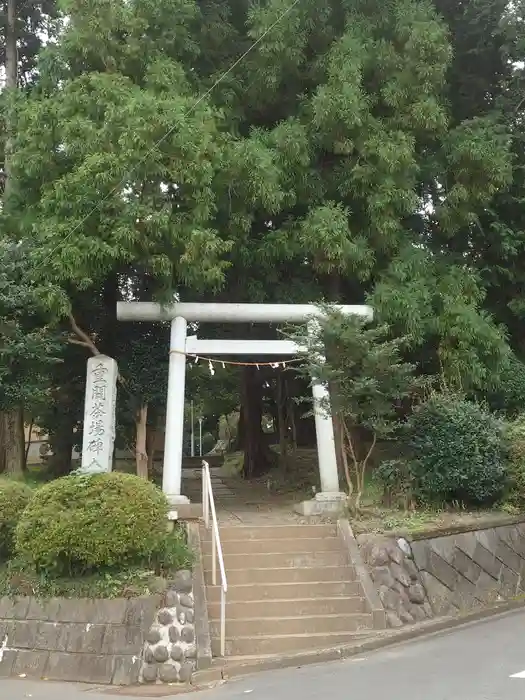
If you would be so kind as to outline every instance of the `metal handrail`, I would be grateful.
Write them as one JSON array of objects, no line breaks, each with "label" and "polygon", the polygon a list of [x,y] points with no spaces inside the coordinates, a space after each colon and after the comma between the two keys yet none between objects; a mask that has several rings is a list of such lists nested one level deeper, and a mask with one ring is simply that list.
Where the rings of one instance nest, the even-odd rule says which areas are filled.
[{"label": "metal handrail", "polygon": [[217,586],[217,560],[218,560],[221,579],[221,598],[220,621],[220,646],[221,656],[225,657],[225,634],[226,606],[227,580],[225,572],[223,554],[215,506],[209,463],[203,459],[202,490],[203,516],[206,529],[210,530],[210,510],[211,512],[211,529],[212,551],[212,584]]}]

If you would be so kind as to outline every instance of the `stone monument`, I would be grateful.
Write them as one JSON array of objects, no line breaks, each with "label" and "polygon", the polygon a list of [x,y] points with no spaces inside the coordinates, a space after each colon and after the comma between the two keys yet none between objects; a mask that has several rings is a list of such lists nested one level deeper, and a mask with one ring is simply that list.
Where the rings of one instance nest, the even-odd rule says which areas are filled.
[{"label": "stone monument", "polygon": [[108,472],[112,470],[116,423],[116,403],[118,370],[116,361],[112,358],[104,355],[99,355],[88,359],[87,366],[83,440],[80,473],[87,473]]}]

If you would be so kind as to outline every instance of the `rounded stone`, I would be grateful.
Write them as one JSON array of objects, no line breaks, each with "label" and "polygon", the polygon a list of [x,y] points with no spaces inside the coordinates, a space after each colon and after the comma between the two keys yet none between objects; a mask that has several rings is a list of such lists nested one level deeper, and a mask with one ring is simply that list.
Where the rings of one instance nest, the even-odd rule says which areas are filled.
[{"label": "rounded stone", "polygon": [[410,612],[416,621],[423,621],[427,619],[427,616],[423,607],[424,606],[418,605],[412,605],[410,608]]},{"label": "rounded stone", "polygon": [[406,624],[410,624],[414,622],[414,618],[411,613],[404,609],[405,608],[400,607],[397,612],[398,617],[401,621],[402,622]]},{"label": "rounded stone", "polygon": [[409,542],[404,538],[398,538],[397,540],[397,544],[399,548],[405,556],[409,559],[411,559],[413,555],[412,554],[412,549]]},{"label": "rounded stone", "polygon": [[145,683],[154,683],[157,679],[157,674],[158,670],[156,665],[145,665],[142,672],[142,678]]},{"label": "rounded stone", "polygon": [[401,627],[403,624],[396,613],[390,611],[386,613],[387,621],[390,627],[396,628],[397,627]]},{"label": "rounded stone", "polygon": [[157,616],[158,621],[161,625],[166,626],[171,625],[173,621],[173,616],[170,612],[170,611],[166,609],[161,609],[163,610],[160,610]]},{"label": "rounded stone", "polygon": [[166,594],[166,607],[171,608],[177,607],[179,604],[179,596],[177,592],[173,590],[168,590]]},{"label": "rounded stone", "polygon": [[423,588],[420,584],[414,584],[409,587],[408,592],[409,599],[412,603],[421,604],[425,603],[425,592]]},{"label": "rounded stone", "polygon": [[160,667],[159,676],[161,681],[167,683],[171,683],[179,681],[179,673],[177,667],[173,664],[164,664]]},{"label": "rounded stone", "polygon": [[387,565],[389,562],[389,558],[388,551],[384,547],[377,545],[373,545],[370,551],[368,558],[369,563],[371,567],[379,567]]},{"label": "rounded stone", "polygon": [[190,593],[192,590],[192,575],[191,571],[187,570],[179,570],[175,575],[173,579],[169,582],[169,587],[179,593]]},{"label": "rounded stone", "polygon": [[411,583],[411,579],[409,575],[402,566],[394,562],[390,565],[390,570],[394,578],[400,583],[404,586],[408,588]]},{"label": "rounded stone", "polygon": [[379,589],[379,596],[382,603],[384,607],[388,610],[396,610],[399,600],[399,594],[396,592],[382,585]]},{"label": "rounded stone", "polygon": [[398,581],[395,581],[391,588],[397,593],[398,593],[401,600],[408,602],[409,600],[407,593],[407,589]]},{"label": "rounded stone", "polygon": [[197,650],[195,645],[194,644],[190,646],[185,650],[184,654],[187,659],[195,659],[197,655]]},{"label": "rounded stone", "polygon": [[386,565],[372,570],[371,574],[374,582],[378,586],[385,586],[389,588],[394,585],[394,579],[389,569]]},{"label": "rounded stone", "polygon": [[153,651],[151,647],[147,646],[145,650],[144,657],[145,662],[149,664],[154,663],[155,660]]},{"label": "rounded stone", "polygon": [[175,643],[179,641],[180,639],[180,634],[179,629],[175,626],[170,626],[168,633],[170,642]]},{"label": "rounded stone", "polygon": [[185,683],[189,683],[191,679],[193,671],[193,664],[190,662],[184,662],[181,666],[179,673],[179,677],[180,681]]},{"label": "rounded stone", "polygon": [[404,567],[407,572],[409,575],[412,581],[417,581],[419,577],[418,570],[415,564],[412,560],[408,559],[406,559],[404,563]]},{"label": "rounded stone", "polygon": [[153,654],[155,659],[158,663],[162,663],[168,660],[169,656],[169,652],[167,646],[163,645],[158,645],[154,650]]},{"label": "rounded stone", "polygon": [[194,613],[193,609],[186,609],[186,619],[187,623],[192,624],[194,621]]},{"label": "rounded stone", "polygon": [[405,557],[403,553],[396,544],[393,542],[388,545],[388,554],[392,562],[398,565],[402,565]]},{"label": "rounded stone", "polygon": [[194,603],[192,597],[187,594],[180,594],[179,599],[180,605],[187,608],[192,608],[194,607]]},{"label": "rounded stone", "polygon": [[172,660],[176,661],[180,661],[182,660],[184,656],[184,652],[181,647],[176,644],[175,643],[172,647],[171,652],[171,656]]},{"label": "rounded stone", "polygon": [[190,644],[194,642],[195,638],[195,633],[193,627],[189,626],[185,626],[181,631],[181,639],[182,641]]},{"label": "rounded stone", "polygon": [[161,639],[161,631],[159,627],[158,626],[155,626],[151,627],[146,638],[147,642],[153,645],[158,643]]}]

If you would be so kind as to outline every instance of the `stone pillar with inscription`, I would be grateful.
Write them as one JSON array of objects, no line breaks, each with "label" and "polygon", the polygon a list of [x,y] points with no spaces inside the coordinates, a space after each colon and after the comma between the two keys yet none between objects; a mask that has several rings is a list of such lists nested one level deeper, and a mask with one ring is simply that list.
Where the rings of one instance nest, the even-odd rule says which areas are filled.
[{"label": "stone pillar with inscription", "polygon": [[88,359],[87,366],[83,440],[80,473],[87,473],[108,472],[112,470],[116,423],[116,402],[118,369],[116,361],[112,358],[104,355],[99,355]]}]

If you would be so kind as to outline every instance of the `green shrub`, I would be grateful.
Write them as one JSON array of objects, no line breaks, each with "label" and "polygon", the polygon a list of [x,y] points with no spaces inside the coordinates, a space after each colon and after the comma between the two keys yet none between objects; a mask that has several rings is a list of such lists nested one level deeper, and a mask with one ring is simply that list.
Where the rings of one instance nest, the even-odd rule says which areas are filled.
[{"label": "green shrub", "polygon": [[72,475],[53,481],[37,491],[17,525],[15,538],[17,554],[40,571],[59,576],[76,575],[108,568],[120,568],[148,561],[162,550],[166,528],[167,502],[161,491],[151,483],[133,475],[114,472],[94,475]]},{"label": "green shrub", "polygon": [[19,520],[33,493],[31,488],[24,483],[3,478],[0,481],[0,558],[7,558],[12,554],[14,545],[14,536],[15,528]]},{"label": "green shrub", "polygon": [[383,491],[383,505],[390,508],[396,507],[408,510],[412,504],[413,484],[413,476],[410,462],[399,459],[383,460],[374,471],[374,478],[381,487]]},{"label": "green shrub", "polygon": [[175,527],[173,532],[166,532],[160,540],[158,548],[152,553],[151,564],[157,574],[162,575],[182,569],[189,569],[192,567],[193,557],[187,542],[186,532],[185,528],[179,525]]},{"label": "green shrub", "polygon": [[509,482],[506,502],[514,508],[521,510],[525,509],[525,415],[522,415],[506,425],[506,434],[508,442],[509,457],[508,468]]},{"label": "green shrub", "polygon": [[415,456],[411,466],[414,479],[414,493],[419,500],[429,503],[458,503],[471,506],[491,505],[501,497],[507,484],[507,448],[502,422],[492,413],[477,403],[446,394],[435,394],[425,403],[416,408],[411,418],[410,443]]}]

